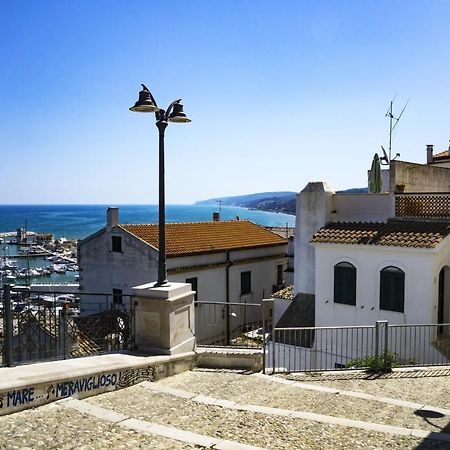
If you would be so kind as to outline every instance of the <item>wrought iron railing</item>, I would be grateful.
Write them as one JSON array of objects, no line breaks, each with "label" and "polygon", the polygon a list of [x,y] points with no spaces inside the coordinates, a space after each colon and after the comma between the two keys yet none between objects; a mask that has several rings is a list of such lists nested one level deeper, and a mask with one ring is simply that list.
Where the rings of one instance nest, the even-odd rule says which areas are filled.
[{"label": "wrought iron railing", "polygon": [[12,288],[7,286],[3,289],[2,316],[0,320],[0,365],[9,365],[53,359],[63,359],[97,354],[112,351],[134,349],[134,307],[133,298],[127,295],[117,296],[107,294],[48,292],[35,291],[25,288]]},{"label": "wrought iron railing", "polygon": [[391,325],[386,321],[378,321],[375,325],[369,326],[279,328],[273,327],[265,344],[265,367],[275,372],[320,371],[351,369],[368,369],[376,371],[388,370],[394,367],[450,365],[450,324]]},{"label": "wrought iron railing", "polygon": [[224,347],[262,348],[263,344],[263,337],[262,333],[263,327],[262,305],[258,303],[216,302],[197,301],[195,304],[195,328],[197,345],[203,346]]}]

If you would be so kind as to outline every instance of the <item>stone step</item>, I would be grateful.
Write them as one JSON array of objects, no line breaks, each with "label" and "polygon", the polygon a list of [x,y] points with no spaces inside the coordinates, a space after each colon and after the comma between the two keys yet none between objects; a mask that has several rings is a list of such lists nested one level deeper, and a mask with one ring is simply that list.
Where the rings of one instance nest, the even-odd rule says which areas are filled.
[{"label": "stone step", "polygon": [[[450,435],[433,436],[429,430],[413,426],[405,427],[382,423],[347,418],[342,416],[313,413],[290,407],[273,407],[271,402],[236,402],[236,397],[232,393],[240,384],[224,381],[218,389],[223,391],[228,383],[230,395],[225,395],[212,397],[210,392],[215,381],[205,384],[204,394],[194,389],[180,389],[171,387],[167,379],[162,383],[146,383],[121,391],[101,395],[85,400],[89,403],[127,415],[138,420],[170,426],[220,439],[226,439],[249,445],[267,448],[286,448],[286,437],[288,436],[290,448],[333,448],[341,446],[348,448],[358,448],[362,442],[368,447],[415,448],[427,435],[440,440],[440,446]],[[237,394],[242,400],[245,391],[250,397],[262,387],[260,386],[253,390],[248,386]],[[236,374],[227,374],[237,376],[242,380],[246,378],[256,385],[262,381],[250,377]],[[180,374],[172,379],[178,379],[176,384],[180,385]],[[189,384],[192,380],[188,375],[184,381]]]},{"label": "stone step", "polygon": [[[450,377],[413,378],[413,374],[398,374],[389,379],[373,381],[360,379],[339,380],[344,374],[333,376],[301,376],[277,377],[240,371],[195,369],[157,382],[147,382],[82,400],[66,399],[44,406],[0,418],[0,448],[30,448],[37,449],[70,448],[89,449],[118,448],[185,449],[192,448],[249,449],[262,448],[279,449],[392,448],[450,449],[448,394],[450,386]],[[390,397],[383,394],[383,381]]]},{"label": "stone step", "polygon": [[98,418],[93,415],[62,407],[55,403],[5,416],[0,417],[0,449],[27,449],[32,450],[68,449],[89,450],[118,449],[129,450],[144,449],[161,450],[172,449],[176,450],[199,448],[192,444],[185,443],[159,435],[140,432],[134,429],[123,427],[108,420]]},{"label": "stone step", "polygon": [[[196,370],[174,376],[160,381],[158,385],[182,390],[197,394],[201,394],[238,403],[243,403],[326,415],[354,420],[359,420],[400,427],[414,428],[435,431],[437,427],[446,428],[450,419],[450,410],[442,408],[392,399],[380,398],[355,392],[350,396],[351,392],[341,393],[338,389],[304,383],[297,383],[270,376],[248,374],[229,371],[214,371]],[[417,411],[421,409],[426,409],[436,413],[431,423],[427,421]]]}]

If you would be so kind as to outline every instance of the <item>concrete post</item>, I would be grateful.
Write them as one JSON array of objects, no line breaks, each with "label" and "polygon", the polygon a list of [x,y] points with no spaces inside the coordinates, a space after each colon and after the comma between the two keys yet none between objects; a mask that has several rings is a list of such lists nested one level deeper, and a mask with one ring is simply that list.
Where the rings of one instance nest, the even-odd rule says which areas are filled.
[{"label": "concrete post", "polygon": [[132,288],[135,302],[135,339],[137,350],[152,355],[173,355],[193,351],[195,347],[194,291],[191,291],[191,284],[170,282],[166,285],[155,287],[155,283],[150,283]]}]

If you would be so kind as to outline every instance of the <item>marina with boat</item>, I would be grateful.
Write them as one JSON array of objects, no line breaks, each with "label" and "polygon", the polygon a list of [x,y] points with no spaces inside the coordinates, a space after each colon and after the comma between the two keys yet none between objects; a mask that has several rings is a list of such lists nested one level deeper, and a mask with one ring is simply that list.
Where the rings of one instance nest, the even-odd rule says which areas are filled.
[{"label": "marina with boat", "polygon": [[77,241],[62,238],[55,240],[52,235],[35,233],[19,229],[15,232],[8,232],[0,233],[0,286],[4,283],[19,285],[29,285],[38,281],[49,283],[74,282],[78,281],[78,268],[76,256],[76,247]]}]

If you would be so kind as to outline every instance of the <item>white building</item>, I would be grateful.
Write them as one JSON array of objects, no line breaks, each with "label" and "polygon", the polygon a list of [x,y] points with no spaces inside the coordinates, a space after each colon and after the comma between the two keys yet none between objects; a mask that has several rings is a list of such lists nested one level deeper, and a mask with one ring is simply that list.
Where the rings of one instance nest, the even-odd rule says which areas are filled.
[{"label": "white building", "polygon": [[[188,223],[166,223],[166,248],[168,277],[169,281],[191,283],[196,293],[196,300],[214,302],[259,303],[283,285],[284,272],[287,266],[287,240],[282,237],[250,222],[237,220]],[[120,224],[118,218],[118,208],[108,208],[106,227],[81,241],[78,248],[78,258],[80,274],[80,290],[85,293],[93,293],[110,294],[117,302],[126,295],[131,295],[133,287],[156,280],[158,260],[158,224]],[[95,312],[99,308],[93,305],[102,301],[105,297],[82,296],[81,311],[85,313]],[[258,310],[258,320],[261,314]]]},{"label": "white building", "polygon": [[[323,182],[309,183],[297,197],[297,216],[295,240],[295,299],[282,317],[278,326],[313,326],[317,327],[373,325],[377,320],[387,320],[391,324],[427,324],[450,323],[450,170],[437,164],[420,165],[401,161],[392,161],[388,175],[390,191],[380,194],[336,194]],[[429,348],[427,358],[432,359],[436,351],[432,345],[438,335],[450,334],[450,327],[435,327],[425,341]],[[313,358],[318,359],[317,352],[327,351],[323,342],[316,338],[313,346],[307,351],[314,352]],[[402,328],[396,338],[405,349],[411,345]],[[340,360],[335,344],[330,365],[345,364],[348,360]],[[408,357],[417,359],[417,355],[409,353]]]}]

